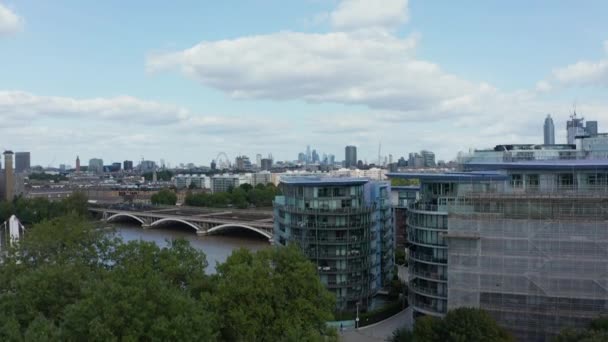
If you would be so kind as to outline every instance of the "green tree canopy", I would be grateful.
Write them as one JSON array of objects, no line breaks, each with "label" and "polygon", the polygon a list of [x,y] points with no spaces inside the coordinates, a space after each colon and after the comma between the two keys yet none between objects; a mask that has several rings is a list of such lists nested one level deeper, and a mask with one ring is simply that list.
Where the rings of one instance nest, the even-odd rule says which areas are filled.
[{"label": "green tree canopy", "polygon": [[17,197],[11,201],[4,201],[0,202],[0,218],[1,222],[6,221],[12,215],[16,215],[23,224],[31,225],[49,219],[68,214],[75,214],[83,217],[88,215],[87,202],[88,200],[85,194],[81,192],[75,192],[68,197],[59,201],[50,201],[45,198],[37,198],[29,199],[22,197]]},{"label": "green tree canopy", "polygon": [[319,280],[314,265],[295,247],[271,249],[254,253],[244,250],[237,251],[223,264],[219,264],[217,275],[209,276],[204,271],[207,265],[205,255],[183,240],[168,241],[164,248],[151,242],[135,241],[126,243],[106,231],[100,230],[76,214],[45,221],[28,228],[28,234],[15,246],[9,248],[0,258],[0,341],[40,340],[51,341],[184,340],[201,341],[333,341],[336,337],[325,328],[325,322],[332,319],[334,299]]},{"label": "green tree canopy", "polygon": [[320,281],[314,267],[295,245],[287,247],[260,251],[253,253],[243,249],[234,252],[224,264],[218,266],[217,301],[221,309],[219,319],[222,323],[221,335],[223,340],[230,341],[318,341],[327,331],[325,321],[331,320],[335,299],[325,288]]},{"label": "green tree canopy", "polygon": [[414,326],[413,333],[404,328],[396,330],[389,341],[396,342],[476,342],[493,341],[500,342],[513,341],[513,338],[502,328],[497,323],[488,313],[480,309],[472,308],[460,308],[449,311],[443,319],[428,316],[417,319]]},{"label": "green tree canopy", "polygon": [[593,342],[608,341],[608,317],[600,317],[590,322],[589,326],[585,329],[571,329],[573,328],[564,329],[554,340],[554,342]]},{"label": "green tree canopy", "polygon": [[174,191],[164,188],[166,189],[161,189],[160,191],[155,194],[151,196],[151,203],[157,205],[175,205],[177,201],[177,196]]}]

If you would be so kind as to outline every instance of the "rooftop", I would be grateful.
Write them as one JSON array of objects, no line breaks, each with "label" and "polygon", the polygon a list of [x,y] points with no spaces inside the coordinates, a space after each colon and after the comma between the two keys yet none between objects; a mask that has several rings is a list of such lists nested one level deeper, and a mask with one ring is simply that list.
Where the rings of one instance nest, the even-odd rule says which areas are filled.
[{"label": "rooftop", "polygon": [[371,180],[368,178],[340,177],[325,177],[311,176],[307,177],[306,176],[302,177],[289,177],[281,179],[281,183],[291,185],[314,186],[328,186],[335,185],[339,186],[350,185],[362,185],[369,182]]},{"label": "rooftop", "polygon": [[466,168],[476,170],[575,170],[596,170],[600,169],[604,170],[608,170],[608,159],[569,159],[567,160],[539,160],[510,162],[475,162],[463,164]]},{"label": "rooftop", "polygon": [[456,172],[434,173],[387,173],[387,177],[391,178],[414,179],[418,179],[422,181],[448,181],[471,182],[487,181],[504,180],[509,179],[505,173],[493,171],[485,171],[481,172],[475,171],[469,172]]}]

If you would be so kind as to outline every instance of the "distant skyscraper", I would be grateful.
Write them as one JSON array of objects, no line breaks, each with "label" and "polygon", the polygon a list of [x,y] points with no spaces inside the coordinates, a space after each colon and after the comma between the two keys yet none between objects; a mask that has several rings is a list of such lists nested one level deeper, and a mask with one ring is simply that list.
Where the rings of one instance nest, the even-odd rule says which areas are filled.
[{"label": "distant skyscraper", "polygon": [[354,167],[357,165],[357,150],[356,146],[355,146],[350,145],[345,147],[345,168]]},{"label": "distant skyscraper", "polygon": [[436,166],[435,159],[435,155],[433,152],[424,150],[422,151],[421,151],[420,155],[422,158],[423,167],[426,167],[431,168]]},{"label": "distant skyscraper", "polygon": [[567,144],[575,144],[575,139],[577,136],[581,136],[585,135],[584,118],[578,118],[576,111],[571,116],[571,120],[567,121]]},{"label": "distant skyscraper", "polygon": [[21,173],[30,169],[30,152],[16,152],[15,155],[15,172],[17,173]]},{"label": "distant skyscraper", "polygon": [[126,159],[123,163],[123,170],[128,171],[134,170],[133,169],[133,161],[127,160]]},{"label": "distant skyscraper", "polygon": [[311,154],[311,150],[310,145],[307,145],[306,152],[306,159],[305,161],[307,164],[311,162],[312,157]]},{"label": "distant skyscraper", "polygon": [[596,121],[587,121],[586,124],[586,131],[588,135],[593,136],[597,135],[598,133],[598,122]]},{"label": "distant skyscraper", "polygon": [[335,155],[331,154],[329,154],[328,157],[328,164],[333,166],[335,163]]},{"label": "distant skyscraper", "polygon": [[14,197],[14,187],[15,183],[14,181],[13,158],[13,151],[5,151],[4,154],[5,161],[4,180],[4,191],[5,189],[4,198],[8,201],[12,201]]},{"label": "distant skyscraper", "polygon": [[305,163],[306,161],[306,157],[305,153],[300,152],[298,155],[298,162],[301,163]]},{"label": "distant skyscraper", "polygon": [[103,161],[102,159],[94,158],[93,158],[89,160],[88,171],[90,172],[99,173],[103,173],[104,168]]},{"label": "distant skyscraper", "polygon": [[79,156],[77,156],[76,161],[76,166],[75,170],[76,172],[80,172],[80,161]]},{"label": "distant skyscraper", "polygon": [[262,158],[260,162],[260,168],[263,170],[270,170],[272,167],[272,159],[266,158]]},{"label": "distant skyscraper", "polygon": [[312,155],[311,159],[312,163],[318,163],[320,160],[319,155],[316,150],[313,149],[312,151]]},{"label": "distant skyscraper", "polygon": [[554,124],[550,114],[548,114],[545,120],[544,125],[544,144],[547,145],[554,145],[555,143],[555,133]]},{"label": "distant skyscraper", "polygon": [[262,160],[262,156],[261,154],[257,154],[256,157],[256,163],[257,167],[261,167]]}]

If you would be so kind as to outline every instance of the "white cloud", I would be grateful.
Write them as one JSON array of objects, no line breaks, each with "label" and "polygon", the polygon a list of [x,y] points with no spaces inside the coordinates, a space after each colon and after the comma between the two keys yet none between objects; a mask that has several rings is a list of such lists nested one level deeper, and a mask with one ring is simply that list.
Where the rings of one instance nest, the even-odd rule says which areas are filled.
[{"label": "white cloud", "polygon": [[582,61],[560,68],[554,70],[552,75],[556,82],[565,86],[599,86],[608,87],[608,40],[603,43],[606,55],[604,58],[597,61]]},{"label": "white cloud", "polygon": [[4,5],[0,3],[0,36],[13,33],[19,31],[23,26],[23,19],[21,18]]},{"label": "white cloud", "polygon": [[374,27],[389,28],[394,28],[408,21],[409,17],[408,6],[408,0],[384,0],[380,1],[374,0],[343,0],[338,6],[330,15],[330,20],[333,27],[338,30],[350,30]]},{"label": "white cloud", "polygon": [[150,55],[147,60],[147,70],[153,72],[175,68],[206,86],[222,90],[235,98],[264,98],[278,100],[296,99],[311,102],[328,102],[365,105],[371,108],[407,111],[433,108],[438,109],[447,109],[460,102],[467,96],[476,96],[485,89],[486,85],[467,81],[443,71],[437,64],[415,58],[414,52],[418,39],[416,35],[401,38],[381,30],[367,30],[352,32],[334,32],[323,34],[313,34],[286,32],[211,42],[202,42],[189,49],[172,53]]},{"label": "white cloud", "polygon": [[62,119],[85,118],[91,120],[115,120],[123,122],[134,122],[150,124],[166,124],[175,122],[186,118],[190,114],[187,110],[181,107],[143,100],[128,96],[122,96],[110,98],[77,99],[68,97],[48,96],[41,96],[19,91],[0,91],[0,114],[3,119],[24,120],[34,120],[47,118],[54,119]]}]

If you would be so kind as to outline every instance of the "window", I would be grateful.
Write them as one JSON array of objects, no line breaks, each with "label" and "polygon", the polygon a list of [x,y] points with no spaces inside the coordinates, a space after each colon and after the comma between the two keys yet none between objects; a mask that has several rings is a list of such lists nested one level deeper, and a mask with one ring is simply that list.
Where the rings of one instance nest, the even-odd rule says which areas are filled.
[{"label": "window", "polygon": [[521,174],[512,174],[511,177],[510,183],[513,188],[521,188],[523,185],[523,178]]},{"label": "window", "polygon": [[537,174],[529,174],[531,175],[526,175],[526,184],[528,188],[538,188],[539,186],[539,175]]},{"label": "window", "polygon": [[574,175],[571,173],[564,173],[558,175],[558,186],[563,187],[572,187],[574,184]]}]

